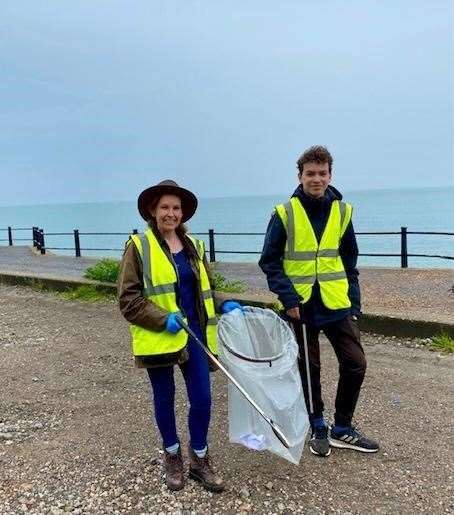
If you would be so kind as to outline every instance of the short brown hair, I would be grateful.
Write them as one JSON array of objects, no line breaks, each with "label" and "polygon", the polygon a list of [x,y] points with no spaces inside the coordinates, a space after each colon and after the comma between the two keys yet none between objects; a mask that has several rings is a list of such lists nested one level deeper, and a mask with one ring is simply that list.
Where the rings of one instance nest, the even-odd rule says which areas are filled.
[{"label": "short brown hair", "polygon": [[299,171],[299,174],[302,174],[304,164],[312,162],[316,162],[320,164],[328,163],[329,167],[329,171],[331,174],[333,160],[332,156],[326,147],[321,145],[315,145],[307,149],[299,158],[297,162],[297,167]]}]

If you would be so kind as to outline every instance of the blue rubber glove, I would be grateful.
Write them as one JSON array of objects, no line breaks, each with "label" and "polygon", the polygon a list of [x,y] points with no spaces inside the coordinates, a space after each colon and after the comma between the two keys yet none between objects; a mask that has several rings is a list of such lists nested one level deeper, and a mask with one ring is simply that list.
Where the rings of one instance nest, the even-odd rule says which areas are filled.
[{"label": "blue rubber glove", "polygon": [[241,311],[245,311],[242,305],[235,301],[226,301],[222,304],[221,309],[222,313],[225,314],[230,312],[234,310],[235,309],[240,309]]},{"label": "blue rubber glove", "polygon": [[166,323],[166,330],[171,333],[174,334],[178,333],[182,328],[178,321],[177,320],[178,313],[170,313],[167,318]]}]

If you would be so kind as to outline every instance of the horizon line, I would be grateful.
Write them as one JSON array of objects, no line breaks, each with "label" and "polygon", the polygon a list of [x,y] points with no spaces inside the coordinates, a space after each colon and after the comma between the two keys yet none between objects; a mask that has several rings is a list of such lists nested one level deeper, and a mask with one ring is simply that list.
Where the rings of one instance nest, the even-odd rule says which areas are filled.
[{"label": "horizon line", "polygon": [[[0,208],[32,207],[47,206],[52,205],[56,206],[67,205],[93,204],[108,203],[123,203],[136,202],[136,199],[111,199],[107,200],[89,200],[85,201],[81,200],[64,202],[44,202],[33,204],[6,204],[0,203]],[[360,189],[347,189],[343,191],[347,194],[352,193],[381,192],[392,191],[401,191],[405,189],[410,191],[431,190],[442,190],[454,188],[454,184],[452,185],[437,187],[434,186],[428,187],[419,186],[408,188],[403,187],[399,188],[382,188]],[[273,193],[249,195],[240,195],[212,196],[198,196],[199,200],[220,200],[227,199],[248,198],[289,196],[291,194],[287,193]]]}]

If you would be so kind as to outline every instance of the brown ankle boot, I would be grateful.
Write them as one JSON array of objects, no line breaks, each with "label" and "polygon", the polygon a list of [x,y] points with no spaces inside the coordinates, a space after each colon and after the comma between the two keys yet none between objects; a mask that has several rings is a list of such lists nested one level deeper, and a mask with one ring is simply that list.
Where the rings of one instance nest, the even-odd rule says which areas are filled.
[{"label": "brown ankle boot", "polygon": [[207,490],[214,492],[220,492],[224,490],[224,486],[223,479],[215,472],[210,463],[210,459],[207,451],[205,457],[199,458],[189,446],[189,456],[190,460],[189,477],[202,483],[203,487]]},{"label": "brown ankle boot", "polygon": [[183,462],[181,452],[181,448],[179,448],[178,452],[175,454],[168,453],[165,449],[164,451],[165,467],[165,474],[166,484],[169,489],[174,491],[181,490],[184,486],[184,479]]}]

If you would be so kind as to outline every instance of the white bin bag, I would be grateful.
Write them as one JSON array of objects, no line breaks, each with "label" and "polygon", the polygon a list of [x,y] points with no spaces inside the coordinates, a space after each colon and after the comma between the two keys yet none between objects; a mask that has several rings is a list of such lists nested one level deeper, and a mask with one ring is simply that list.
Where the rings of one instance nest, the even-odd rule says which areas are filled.
[{"label": "white bin bag", "polygon": [[256,450],[269,450],[295,464],[299,463],[309,425],[308,417],[297,363],[298,347],[293,333],[287,324],[271,310],[251,307],[247,307],[244,312],[238,309],[222,316],[218,322],[219,357],[228,370],[245,389],[268,416],[279,426],[290,443],[290,449],[286,449],[274,434],[270,427],[231,382],[228,386],[229,436],[231,442],[239,443]]}]

